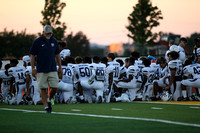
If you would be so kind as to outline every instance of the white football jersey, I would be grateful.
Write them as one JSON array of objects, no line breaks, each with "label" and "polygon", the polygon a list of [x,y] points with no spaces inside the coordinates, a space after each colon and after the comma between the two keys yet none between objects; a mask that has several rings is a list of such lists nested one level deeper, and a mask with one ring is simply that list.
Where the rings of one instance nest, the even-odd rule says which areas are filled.
[{"label": "white football jersey", "polygon": [[138,67],[139,69],[139,73],[137,79],[138,81],[142,82],[142,69],[145,67],[142,61],[140,60],[135,60],[135,62],[134,66]]},{"label": "white football jersey", "polygon": [[193,78],[196,79],[196,78],[200,79],[200,64],[196,63],[197,64],[194,64],[193,69],[194,75],[193,73]]},{"label": "white football jersey", "polygon": [[172,51],[168,50],[167,50],[165,54],[165,58],[167,62],[169,62],[168,53]]},{"label": "white football jersey", "polygon": [[10,76],[5,73],[7,71],[0,71],[0,77],[2,80],[3,84],[3,88],[7,88],[11,86],[10,85],[11,76]]},{"label": "white football jersey", "polygon": [[195,59],[200,56],[200,48],[197,48],[195,53],[195,48],[193,51],[194,56],[195,54]]},{"label": "white football jersey", "polygon": [[30,75],[31,79],[32,84],[33,83],[34,83],[38,82],[36,81],[36,77],[32,76],[32,67],[31,66],[27,66],[25,72],[26,75]]},{"label": "white football jersey", "polygon": [[80,80],[88,80],[89,79],[91,75],[91,71],[90,66],[92,64],[77,64],[72,67],[74,73],[80,82]]},{"label": "white football jersey", "polygon": [[171,60],[168,64],[169,72],[169,76],[171,76],[170,70],[171,71],[172,70],[176,70],[175,76],[182,76],[182,70],[183,70],[182,66],[182,62],[179,60]]},{"label": "white football jersey", "polygon": [[180,51],[179,54],[179,58],[178,59],[182,61],[182,64],[184,64],[186,60],[186,54],[185,53]]},{"label": "white football jersey", "polygon": [[198,57],[199,55],[200,57],[200,48],[197,48],[196,52]]},{"label": "white football jersey", "polygon": [[146,76],[147,77],[147,81],[145,85],[153,84],[154,77],[155,73],[155,69],[151,67],[144,67],[142,70],[142,74]]},{"label": "white football jersey", "polygon": [[168,67],[166,66],[165,68],[161,69],[161,77],[166,77],[168,74]]},{"label": "white football jersey", "polygon": [[60,53],[61,60],[64,60],[66,56],[70,56],[71,54],[70,50],[68,49],[63,49]]},{"label": "white football jersey", "polygon": [[98,63],[92,63],[90,67],[91,67],[92,71],[92,75],[93,75],[95,80],[98,81],[103,81],[104,83],[105,79],[105,75],[106,65],[101,63],[96,64]]},{"label": "white football jersey", "polygon": [[186,76],[192,76],[194,80],[195,79],[199,79],[200,77],[200,64],[196,63],[197,64],[192,64],[184,67],[183,70],[183,75]]},{"label": "white football jersey", "polygon": [[73,74],[74,76],[72,68],[67,66],[62,66],[63,73],[62,82],[67,83],[71,83],[72,85],[73,81]]},{"label": "white football jersey", "polygon": [[124,65],[120,67],[120,74],[126,73],[127,69]]},{"label": "white football jersey", "polygon": [[114,74],[115,68],[113,65],[108,65],[105,70],[105,83],[104,81],[105,85],[109,85],[109,74],[113,72]]},{"label": "white football jersey", "polygon": [[142,61],[140,60],[135,60],[135,64],[134,65],[138,67],[139,67],[141,73],[143,71],[141,70],[145,67]]},{"label": "white football jersey", "polygon": [[155,78],[157,78],[161,77],[161,69],[160,65],[155,63],[151,63],[150,67],[151,67],[155,69],[155,76],[154,74]]},{"label": "white football jersey", "polygon": [[185,51],[183,47],[179,46],[178,47],[180,52],[183,52],[185,55]]},{"label": "white football jersey", "polygon": [[25,83],[25,67],[21,66],[15,66],[17,67],[12,67],[8,69],[8,74],[13,77],[15,78],[15,82],[18,83]]},{"label": "white football jersey", "polygon": [[77,75],[75,71],[76,67],[77,64],[68,63],[68,65],[67,66],[71,68],[73,72],[73,81],[75,84],[79,81],[78,77],[78,73]]},{"label": "white football jersey", "polygon": [[72,68],[75,64],[69,63],[68,62],[67,66]]},{"label": "white football jersey", "polygon": [[192,76],[193,70],[193,65],[195,64],[190,64],[192,65],[188,65],[183,68],[183,76],[190,77]]},{"label": "white football jersey", "polygon": [[108,62],[109,65],[113,65],[115,68],[114,67],[113,79],[114,81],[118,81],[118,79],[120,75],[120,63],[116,62],[112,61],[114,62]]},{"label": "white football jersey", "polygon": [[123,77],[120,79],[126,79],[127,75],[127,67],[126,69],[125,65],[124,65],[120,67],[120,75],[123,74]]}]

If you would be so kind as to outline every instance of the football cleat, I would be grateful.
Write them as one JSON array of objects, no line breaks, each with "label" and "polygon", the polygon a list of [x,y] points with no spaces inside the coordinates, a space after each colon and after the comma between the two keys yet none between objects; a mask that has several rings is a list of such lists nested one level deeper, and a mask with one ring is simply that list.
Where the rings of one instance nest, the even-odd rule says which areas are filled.
[{"label": "football cleat", "polygon": [[143,96],[141,92],[140,92],[136,94],[136,98],[141,99],[143,98]]},{"label": "football cleat", "polygon": [[77,100],[75,96],[73,96],[71,100],[71,103],[69,104],[76,104],[77,102]]},{"label": "football cleat", "polygon": [[46,114],[47,113],[51,113],[50,109],[48,107],[46,108],[45,109]]},{"label": "football cleat", "polygon": [[144,101],[151,101],[151,98],[150,97],[146,95],[144,98]]},{"label": "football cleat", "polygon": [[71,104],[72,98],[73,97],[69,97],[68,101],[67,99],[67,104]]},{"label": "football cleat", "polygon": [[55,95],[55,102],[53,103],[60,103],[60,98],[59,100],[61,93],[59,92],[58,91]]},{"label": "football cleat", "polygon": [[102,103],[102,99],[103,101],[102,96],[99,96],[96,102],[97,103]]},{"label": "football cleat", "polygon": [[195,96],[193,95],[189,97],[188,96],[189,101],[196,101]]},{"label": "football cleat", "polygon": [[52,111],[51,102],[49,102],[47,103],[48,107],[46,108],[45,109],[46,113],[51,113]]},{"label": "football cleat", "polygon": [[200,97],[199,96],[195,96],[196,101],[200,101]]},{"label": "football cleat", "polygon": [[78,103],[84,103],[85,101],[83,97],[84,96],[76,96],[77,102]]},{"label": "football cleat", "polygon": [[51,101],[51,105],[54,105],[54,99],[52,97]]}]

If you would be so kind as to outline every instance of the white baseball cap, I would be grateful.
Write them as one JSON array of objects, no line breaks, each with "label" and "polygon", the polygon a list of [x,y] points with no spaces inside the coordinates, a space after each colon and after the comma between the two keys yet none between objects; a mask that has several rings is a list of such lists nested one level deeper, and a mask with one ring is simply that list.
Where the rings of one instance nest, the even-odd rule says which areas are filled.
[{"label": "white baseball cap", "polygon": [[45,25],[43,29],[43,30],[46,34],[51,33],[53,33],[53,30],[51,26],[49,25]]}]

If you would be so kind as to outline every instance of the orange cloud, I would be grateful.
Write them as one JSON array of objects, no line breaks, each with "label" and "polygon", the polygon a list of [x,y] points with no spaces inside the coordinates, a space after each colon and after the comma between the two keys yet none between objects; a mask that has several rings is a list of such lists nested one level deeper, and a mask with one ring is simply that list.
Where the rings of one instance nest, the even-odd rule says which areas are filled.
[{"label": "orange cloud", "polygon": [[119,43],[114,43],[110,44],[110,52],[113,53],[117,53],[118,55],[122,55],[123,53],[122,54],[123,50],[123,47],[122,49],[123,43],[121,42]]}]

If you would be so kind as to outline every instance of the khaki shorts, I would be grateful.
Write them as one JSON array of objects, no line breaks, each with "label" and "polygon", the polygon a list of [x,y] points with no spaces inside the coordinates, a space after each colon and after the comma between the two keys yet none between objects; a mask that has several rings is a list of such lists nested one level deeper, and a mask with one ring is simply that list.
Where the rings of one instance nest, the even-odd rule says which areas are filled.
[{"label": "khaki shorts", "polygon": [[47,88],[49,87],[54,88],[58,88],[58,81],[59,81],[57,72],[49,72],[47,73],[37,73],[37,82],[38,88],[42,89],[43,88]]}]

